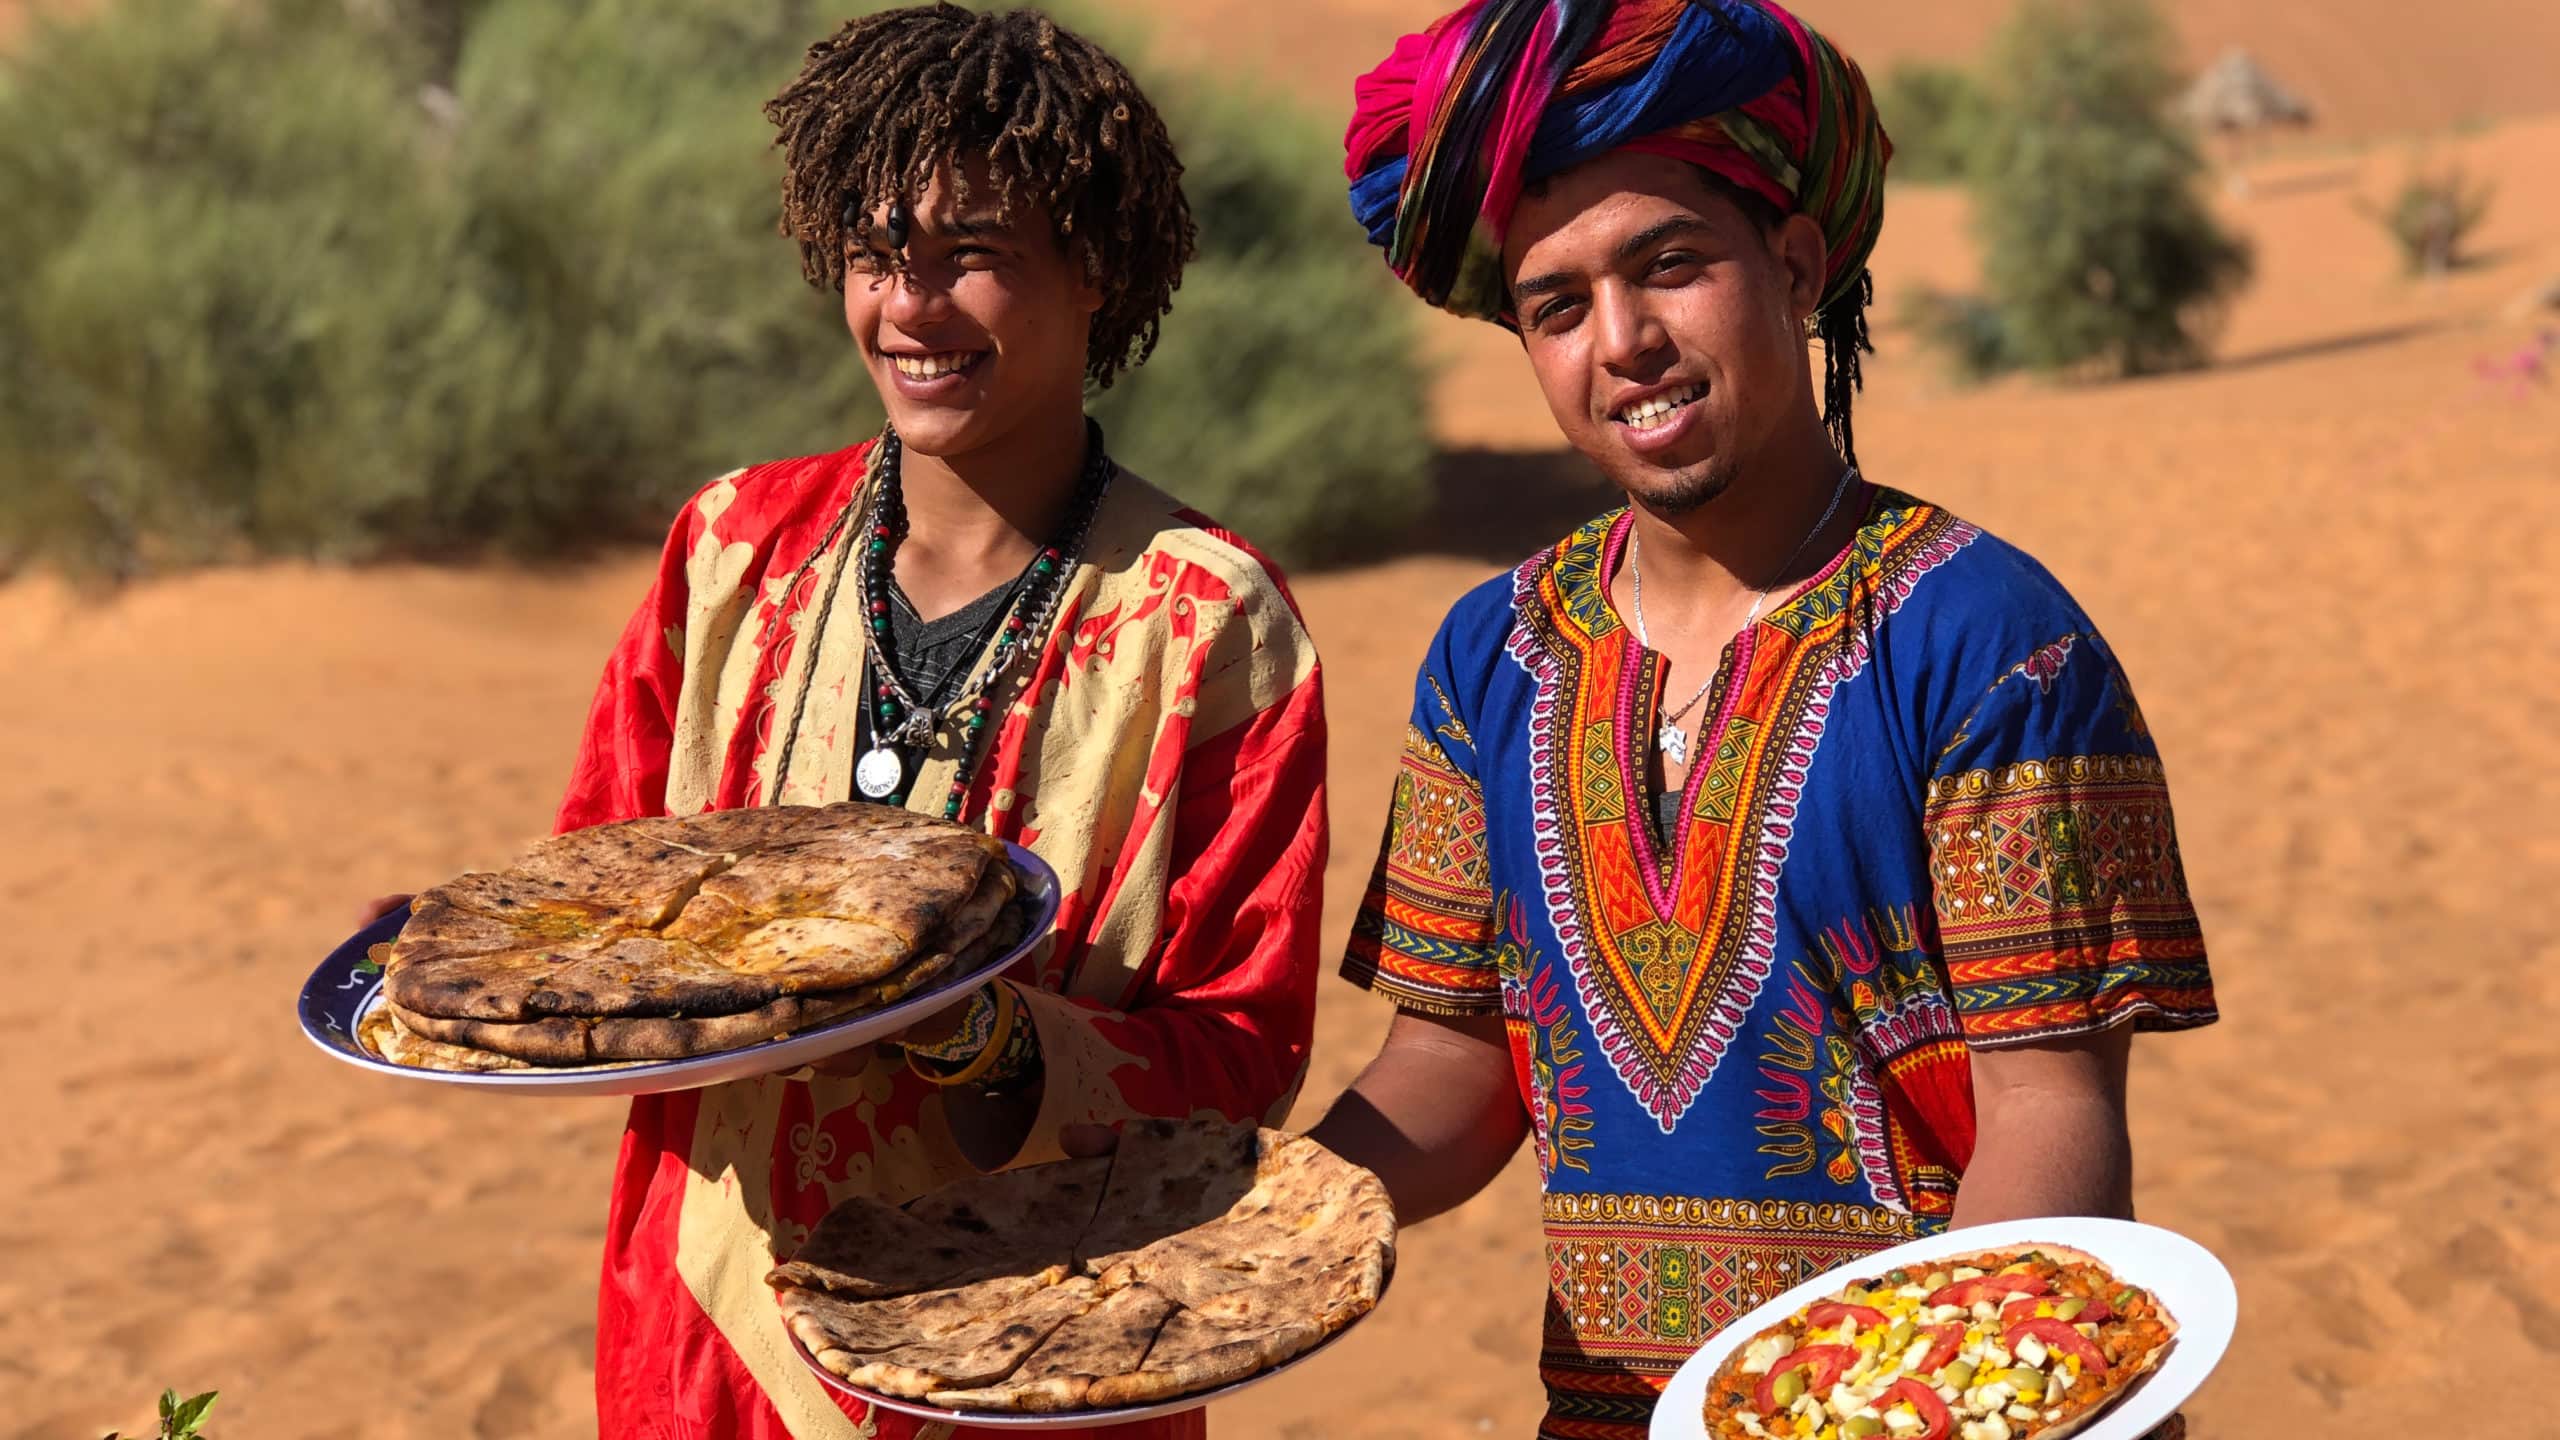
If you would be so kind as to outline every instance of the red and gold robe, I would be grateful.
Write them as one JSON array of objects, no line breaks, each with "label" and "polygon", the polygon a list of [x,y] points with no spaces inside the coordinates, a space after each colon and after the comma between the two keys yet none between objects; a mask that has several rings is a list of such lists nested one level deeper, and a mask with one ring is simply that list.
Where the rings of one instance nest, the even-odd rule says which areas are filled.
[{"label": "red and gold robe", "polygon": [[[1045,1097],[1020,1164],[1052,1157],[1061,1126],[1148,1116],[1281,1117],[1303,1077],[1312,1030],[1321,878],[1325,860],[1324,732],[1317,658],[1279,575],[1245,543],[1125,472],[1107,493],[1043,649],[1019,661],[997,694],[1002,714],[972,780],[964,818],[1041,855],[1063,879],[1056,935],[1014,971],[1045,1057]],[[900,1202],[967,1173],[936,1090],[886,1054],[856,1077],[800,1073],[635,1100],[614,1178],[598,1315],[598,1416],[604,1436],[937,1437],[952,1432],[837,1398],[795,1356],[764,1276],[839,1199],[858,1193]],[[660,813],[849,799],[865,629],[849,584],[816,634],[841,549],[800,570],[863,481],[868,446],[741,470],[700,491],[672,529],[656,580],[606,667],[557,824],[564,829]],[[958,760],[947,741],[929,754],[910,803],[939,814]],[[1152,1440],[1205,1434],[1198,1412],[1109,1433]],[[809,695],[786,776],[774,773],[802,686]]]}]

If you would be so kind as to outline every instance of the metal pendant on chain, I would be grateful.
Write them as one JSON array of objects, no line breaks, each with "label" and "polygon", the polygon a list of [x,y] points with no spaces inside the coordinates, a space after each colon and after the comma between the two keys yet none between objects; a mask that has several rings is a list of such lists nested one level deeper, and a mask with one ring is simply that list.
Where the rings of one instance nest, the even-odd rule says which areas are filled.
[{"label": "metal pendant on chain", "polygon": [[[1778,581],[1782,580],[1809,543],[1830,523],[1859,473],[1855,466],[1848,466],[1839,478],[1825,511],[1777,567],[1772,581],[1759,589],[1740,631],[1747,631],[1756,620]],[[1673,766],[1688,766],[1690,737],[1681,722],[1712,688],[1716,677],[1712,673],[1683,704],[1663,715],[1657,726],[1656,746]],[[1629,557],[1633,616],[1639,644],[1649,651],[1651,647],[1644,614],[1641,566],[1641,530],[1631,531]]]},{"label": "metal pendant on chain", "polygon": [[883,432],[883,454],[857,556],[858,586],[871,632],[865,663],[874,740],[855,765],[855,787],[866,799],[902,805],[912,781],[901,749],[928,748],[948,726],[956,730],[959,749],[954,777],[945,799],[944,818],[958,820],[977,767],[997,688],[1018,657],[1039,643],[1059,607],[1115,468],[1105,454],[1100,426],[1088,420],[1086,459],[1069,513],[1057,536],[1040,548],[1025,571],[992,646],[973,681],[945,705],[917,698],[896,670],[892,648],[889,590],[896,548],[906,535],[906,519],[899,482],[899,452],[894,431]]}]

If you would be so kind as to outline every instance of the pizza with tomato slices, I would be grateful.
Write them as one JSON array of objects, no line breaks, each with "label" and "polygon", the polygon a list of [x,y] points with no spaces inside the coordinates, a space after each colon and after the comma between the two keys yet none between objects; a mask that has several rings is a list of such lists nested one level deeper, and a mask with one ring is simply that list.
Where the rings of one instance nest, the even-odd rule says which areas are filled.
[{"label": "pizza with tomato slices", "polygon": [[2102,1262],[2082,1252],[2049,1245],[1943,1261],[1852,1282],[1743,1344],[1710,1384],[1705,1420],[1714,1440],[2058,1440],[2087,1424],[2162,1359],[2178,1325],[2150,1291],[2120,1281]]}]

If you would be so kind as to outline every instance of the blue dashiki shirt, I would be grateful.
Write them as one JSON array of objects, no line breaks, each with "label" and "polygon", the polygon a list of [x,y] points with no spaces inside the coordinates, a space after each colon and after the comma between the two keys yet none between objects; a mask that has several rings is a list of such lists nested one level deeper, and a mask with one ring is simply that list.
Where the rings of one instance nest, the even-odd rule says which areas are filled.
[{"label": "blue dashiki shirt", "polygon": [[1801,1279],[1945,1227],[1974,1136],[1968,1049],[2056,1039],[2124,1023],[2166,1030],[2210,1023],[2216,1008],[2156,748],[2122,670],[2071,597],[2030,557],[1935,506],[1870,487],[1860,530],[1813,582],[1738,635],[1707,698],[1670,842],[1656,843],[1646,764],[1661,701],[1660,663],[1620,620],[1605,592],[1630,530],[1625,510],[1597,520],[1455,606],[1422,667],[1387,835],[1344,965],[1348,978],[1419,1011],[1504,1016],[1541,1173],[1549,1290],[1542,1364],[1551,1440],[1639,1440],[1665,1379],[1709,1335]]}]

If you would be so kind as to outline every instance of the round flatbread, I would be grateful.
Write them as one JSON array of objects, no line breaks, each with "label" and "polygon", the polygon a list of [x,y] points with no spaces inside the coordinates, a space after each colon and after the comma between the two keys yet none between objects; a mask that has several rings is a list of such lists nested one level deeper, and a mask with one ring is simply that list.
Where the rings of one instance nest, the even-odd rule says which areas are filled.
[{"label": "round flatbread", "polygon": [[691,1058],[752,1045],[898,1001],[1018,939],[1017,883],[1000,842],[962,825],[874,805],[850,803],[818,807],[766,807],[598,826],[542,840],[505,871],[470,873],[418,896],[399,936],[384,949],[386,1003],[397,1019],[370,1027],[377,1054],[428,1069],[505,1070],[503,1060],[556,1068]]},{"label": "round flatbread", "polygon": [[817,1364],[857,1388],[963,1411],[1053,1413],[1152,1403],[1232,1383],[1293,1359],[1374,1309],[1394,1261],[1394,1218],[1381,1182],[1303,1136],[1216,1122],[1145,1122],[1129,1125],[1108,1160],[1068,1161],[963,1181],[899,1207],[853,1198],[827,1215],[795,1258],[772,1272],[786,1324]]}]

